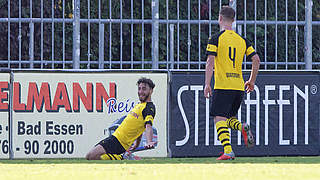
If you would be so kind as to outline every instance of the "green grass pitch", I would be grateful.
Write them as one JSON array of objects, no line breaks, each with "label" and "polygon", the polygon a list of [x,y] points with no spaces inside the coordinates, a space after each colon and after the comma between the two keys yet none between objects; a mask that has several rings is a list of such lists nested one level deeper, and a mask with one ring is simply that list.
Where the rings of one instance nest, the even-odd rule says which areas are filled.
[{"label": "green grass pitch", "polygon": [[126,180],[132,179],[137,180],[154,180],[161,179],[166,180],[170,179],[179,180],[191,179],[193,180],[208,179],[227,180],[232,179],[251,180],[270,179],[291,180],[295,179],[300,180],[305,180],[320,179],[320,156],[312,156],[310,157],[238,157],[232,161],[216,161],[215,158],[145,158],[140,161],[89,161],[82,159],[50,159],[28,160],[0,160],[0,180],[62,180],[66,179],[101,180],[105,179]]}]

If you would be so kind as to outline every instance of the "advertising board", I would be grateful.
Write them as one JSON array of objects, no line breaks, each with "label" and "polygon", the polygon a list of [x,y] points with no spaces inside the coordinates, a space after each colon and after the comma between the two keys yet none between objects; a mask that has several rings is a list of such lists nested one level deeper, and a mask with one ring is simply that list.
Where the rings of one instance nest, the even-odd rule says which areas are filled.
[{"label": "advertising board", "polygon": [[154,126],[157,130],[159,143],[155,149],[138,153],[142,156],[163,157],[167,156],[166,136],[167,102],[167,74],[160,73],[60,73],[46,72],[42,73],[26,72],[18,72],[14,74],[13,91],[13,106],[12,132],[13,136],[12,140],[13,158],[84,158],[86,153],[101,140],[109,136],[109,128],[116,120],[125,115],[139,102],[136,83],[139,78],[143,77],[147,77],[152,79],[156,85],[152,97],[152,99],[156,107],[156,116],[154,122]]},{"label": "advertising board", "polygon": [[[265,72],[259,74],[255,87],[255,91],[245,95],[244,100],[238,112],[238,117],[239,121],[249,123],[255,137],[255,146],[250,149],[246,149],[239,131],[231,131],[231,144],[237,156],[266,156],[289,155],[319,155],[320,146],[319,139],[319,106],[320,99],[319,88],[319,74],[312,72]],[[173,72],[171,79],[171,94],[170,105],[171,109],[169,125],[169,148],[173,157],[198,156],[218,156],[219,152],[223,151],[221,144],[217,137],[213,122],[213,117],[209,116],[210,107],[211,101],[203,96],[204,82],[204,72]],[[244,79],[248,79],[248,75],[245,75]]]},{"label": "advertising board", "polygon": [[4,159],[9,158],[9,152],[10,148],[9,143],[9,96],[9,90],[10,74],[8,73],[0,73],[0,121],[0,159]]}]

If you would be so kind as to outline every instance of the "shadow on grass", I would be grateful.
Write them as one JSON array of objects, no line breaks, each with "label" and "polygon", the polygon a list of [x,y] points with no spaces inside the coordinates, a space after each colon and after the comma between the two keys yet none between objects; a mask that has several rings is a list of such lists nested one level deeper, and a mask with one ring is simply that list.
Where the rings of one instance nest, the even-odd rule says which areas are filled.
[{"label": "shadow on grass", "polygon": [[148,158],[144,158],[138,161],[129,160],[117,161],[104,161],[102,160],[90,161],[83,159],[25,159],[7,160],[3,160],[5,159],[0,160],[0,164],[212,164],[225,163],[238,164],[242,163],[261,164],[320,164],[320,156],[310,156],[304,157],[298,156],[300,157],[238,157],[234,160],[226,161],[215,161],[216,157],[204,158]]}]

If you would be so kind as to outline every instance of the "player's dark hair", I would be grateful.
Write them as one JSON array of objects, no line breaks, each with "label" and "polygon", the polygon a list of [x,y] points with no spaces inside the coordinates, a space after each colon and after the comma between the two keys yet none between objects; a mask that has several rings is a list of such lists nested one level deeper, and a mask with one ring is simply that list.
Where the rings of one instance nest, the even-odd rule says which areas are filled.
[{"label": "player's dark hair", "polygon": [[140,78],[137,82],[137,86],[138,85],[142,83],[148,84],[148,86],[152,89],[154,89],[155,85],[152,80],[144,77]]},{"label": "player's dark hair", "polygon": [[235,12],[234,9],[229,6],[222,6],[220,11],[219,14],[225,19],[231,21],[233,21],[235,16]]}]

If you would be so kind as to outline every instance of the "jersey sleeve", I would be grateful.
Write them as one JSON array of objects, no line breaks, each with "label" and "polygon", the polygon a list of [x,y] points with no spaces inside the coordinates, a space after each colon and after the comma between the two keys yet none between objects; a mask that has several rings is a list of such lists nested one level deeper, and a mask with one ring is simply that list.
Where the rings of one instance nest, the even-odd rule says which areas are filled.
[{"label": "jersey sleeve", "polygon": [[246,45],[246,53],[247,59],[251,59],[252,57],[253,56],[257,53],[256,52],[252,45],[251,44],[247,39],[245,39]]},{"label": "jersey sleeve", "polygon": [[206,54],[208,55],[212,55],[217,56],[218,42],[218,36],[215,35],[209,38],[206,50]]},{"label": "jersey sleeve", "polygon": [[143,117],[145,124],[151,124],[152,126],[153,122],[155,115],[156,111],[155,107],[153,103],[147,103],[147,104],[143,111],[142,112]]}]

